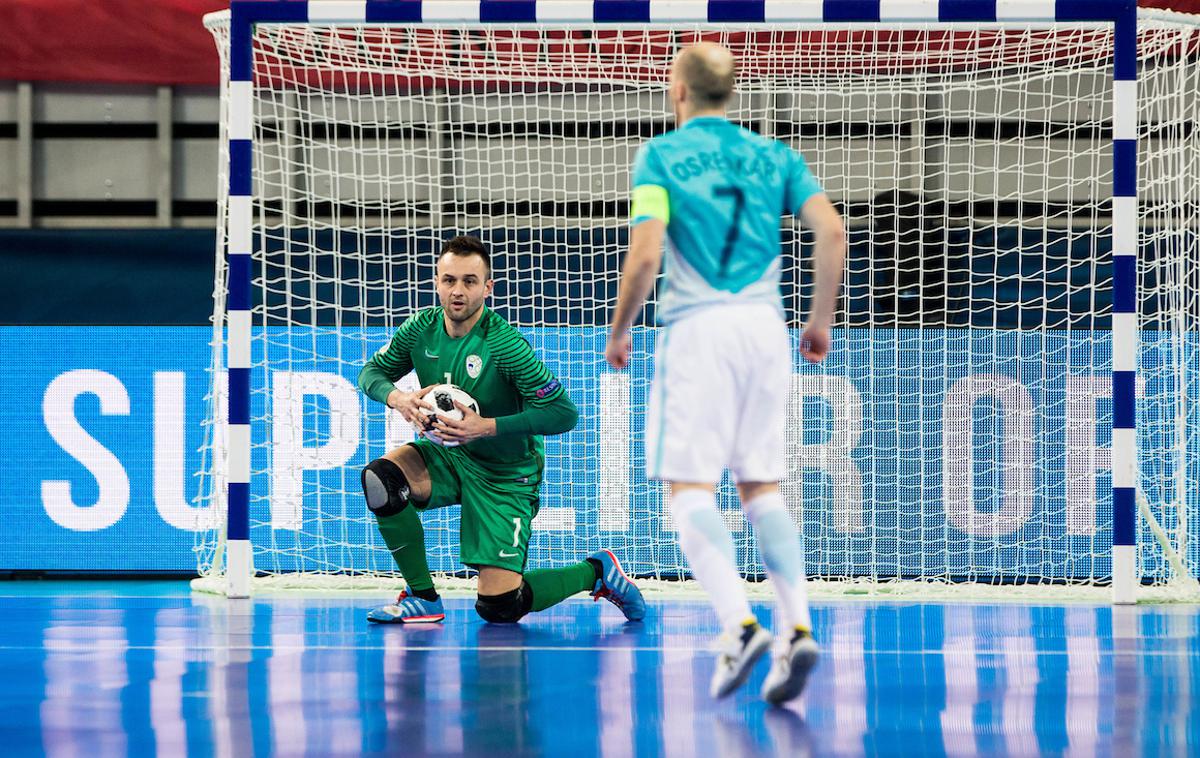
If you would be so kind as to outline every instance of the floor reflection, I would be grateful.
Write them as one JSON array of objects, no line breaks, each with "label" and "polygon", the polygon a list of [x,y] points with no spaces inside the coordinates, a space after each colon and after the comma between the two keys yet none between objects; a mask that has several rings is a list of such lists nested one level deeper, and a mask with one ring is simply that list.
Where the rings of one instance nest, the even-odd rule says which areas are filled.
[{"label": "floor reflection", "polygon": [[591,602],[567,603],[518,626],[488,626],[476,620],[469,600],[451,600],[446,625],[405,628],[367,626],[362,616],[371,599],[276,597],[238,603],[180,593],[178,585],[146,583],[139,594],[107,596],[63,581],[57,593],[27,594],[0,585],[0,724],[6,755],[520,755],[689,756],[948,755],[1195,755],[1200,749],[1200,715],[1193,696],[1200,659],[1196,608],[838,603],[816,604],[813,619],[826,652],[804,701],[786,709],[768,709],[756,698],[765,664],[742,693],[716,704],[707,696],[714,622],[706,606],[692,602],[659,602],[645,624],[624,624]]}]

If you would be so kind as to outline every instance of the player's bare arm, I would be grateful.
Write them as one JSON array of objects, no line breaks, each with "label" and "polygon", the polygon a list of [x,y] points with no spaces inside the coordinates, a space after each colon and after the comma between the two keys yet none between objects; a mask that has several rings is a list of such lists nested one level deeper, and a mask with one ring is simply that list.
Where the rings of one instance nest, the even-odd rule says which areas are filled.
[{"label": "player's bare arm", "polygon": [[662,245],[666,227],[665,223],[657,219],[649,219],[634,226],[631,231],[630,247],[623,264],[617,303],[613,317],[606,352],[606,359],[613,368],[622,369],[628,365],[630,353],[630,330],[636,317],[652,290],[662,262]]},{"label": "player's bare arm", "polygon": [[840,287],[846,249],[845,232],[842,220],[836,209],[826,195],[822,193],[813,196],[802,206],[801,219],[806,226],[813,230],[816,238],[814,250],[815,284],[810,312],[801,337],[801,354],[809,362],[818,363],[824,359],[830,348],[831,330]]}]

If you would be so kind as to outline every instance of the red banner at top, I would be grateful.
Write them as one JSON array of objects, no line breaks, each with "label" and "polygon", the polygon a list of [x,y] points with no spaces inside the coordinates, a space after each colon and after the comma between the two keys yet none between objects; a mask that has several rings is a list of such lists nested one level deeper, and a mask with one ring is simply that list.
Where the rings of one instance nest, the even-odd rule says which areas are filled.
[{"label": "red banner at top", "polygon": [[38,81],[127,83],[136,84],[216,84],[219,77],[218,55],[212,36],[202,25],[203,14],[229,7],[226,0],[5,0],[0,3],[0,79]]},{"label": "red banner at top", "polygon": [[[218,58],[212,37],[200,22],[204,13],[228,7],[228,0],[0,0],[0,79],[12,80],[149,84],[216,84],[219,76]],[[1200,0],[1141,0],[1140,5],[1200,13]]]}]

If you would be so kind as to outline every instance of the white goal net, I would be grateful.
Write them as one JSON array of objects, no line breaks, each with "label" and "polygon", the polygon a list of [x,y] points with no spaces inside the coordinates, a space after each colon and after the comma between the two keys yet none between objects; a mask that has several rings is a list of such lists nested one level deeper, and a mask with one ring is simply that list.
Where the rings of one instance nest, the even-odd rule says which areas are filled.
[{"label": "white goal net", "polygon": [[[399,581],[359,490],[360,467],[413,436],[405,422],[355,391],[360,366],[414,310],[434,304],[433,251],[450,235],[479,234],[491,247],[496,283],[492,307],[522,331],[582,411],[577,429],[546,441],[547,472],[528,565],[561,566],[609,546],[637,576],[673,581],[689,576],[657,485],[644,477],[642,415],[652,369],[653,301],[636,333],[633,369],[611,374],[601,356],[628,234],[629,167],[637,146],[674,126],[664,87],[671,58],[681,45],[714,39],[732,48],[741,67],[730,119],[797,147],[847,220],[849,253],[832,354],[822,366],[796,365],[790,418],[786,501],[802,533],[809,574],[854,588],[949,583],[1000,589],[1103,586],[1111,580],[1112,504],[1109,453],[1112,419],[1112,32],[1102,26],[612,27],[261,24],[253,34],[254,230],[250,513],[254,568],[277,581],[319,576],[345,587],[366,576]],[[1200,550],[1189,537],[1200,525],[1200,353],[1200,167],[1198,29],[1163,15],[1140,22],[1139,143],[1139,576],[1150,585],[1197,573]],[[200,574],[221,574],[224,539],[224,326],[228,268],[217,251],[212,377],[200,500],[213,519],[196,544]],[[799,332],[811,285],[807,235],[789,217],[784,223],[784,299],[792,331]],[[457,507],[423,515],[433,571],[459,573]],[[747,579],[764,575],[750,532],[727,480],[719,495]],[[228,83],[228,19],[210,16]]]}]

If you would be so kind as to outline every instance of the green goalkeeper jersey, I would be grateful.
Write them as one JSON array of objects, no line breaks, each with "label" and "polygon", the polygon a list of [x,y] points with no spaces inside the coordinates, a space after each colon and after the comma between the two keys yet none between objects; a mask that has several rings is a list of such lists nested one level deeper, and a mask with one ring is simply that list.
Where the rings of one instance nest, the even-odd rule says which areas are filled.
[{"label": "green goalkeeper jersey", "polygon": [[579,413],[559,381],[540,360],[523,336],[501,317],[486,307],[469,333],[456,339],[446,333],[442,306],[420,310],[403,323],[390,342],[368,361],[358,376],[358,386],[368,396],[384,404],[398,379],[415,370],[422,387],[447,381],[463,389],[477,401],[482,416],[495,419],[497,436],[469,442],[461,448],[474,460],[497,476],[539,482],[544,465],[543,435],[559,434],[573,429]]}]

